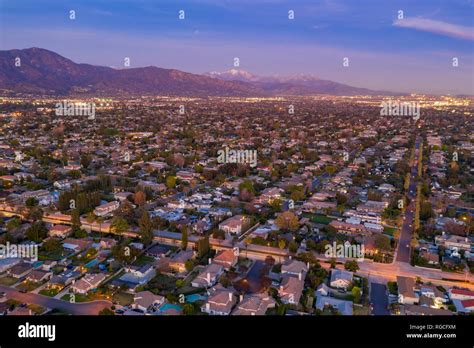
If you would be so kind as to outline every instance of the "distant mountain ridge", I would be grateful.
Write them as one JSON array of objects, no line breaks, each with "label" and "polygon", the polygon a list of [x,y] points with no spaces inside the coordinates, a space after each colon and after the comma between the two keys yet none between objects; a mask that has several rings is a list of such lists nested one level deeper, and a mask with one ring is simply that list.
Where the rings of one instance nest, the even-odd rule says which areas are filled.
[{"label": "distant mountain ridge", "polygon": [[355,87],[328,80],[324,80],[312,75],[307,75],[303,74],[292,76],[258,76],[243,70],[232,69],[224,72],[211,72],[204,75],[228,81],[238,81],[251,83],[265,92],[272,95],[307,95],[322,94],[345,95],[399,95],[399,93],[395,93],[383,91],[376,91],[364,88]]},{"label": "distant mountain ridge", "polygon": [[[355,95],[394,94],[354,87],[310,76],[280,77],[261,77],[242,70],[234,69],[224,73],[215,72],[202,75],[194,74],[172,69],[165,69],[152,66],[136,68],[118,69],[107,67],[76,63],[54,52],[40,48],[0,50],[0,94],[17,93],[66,96],[73,95],[121,96],[132,95],[206,96],[262,96],[332,94],[339,95]],[[16,66],[16,58],[20,58],[20,66]]]}]

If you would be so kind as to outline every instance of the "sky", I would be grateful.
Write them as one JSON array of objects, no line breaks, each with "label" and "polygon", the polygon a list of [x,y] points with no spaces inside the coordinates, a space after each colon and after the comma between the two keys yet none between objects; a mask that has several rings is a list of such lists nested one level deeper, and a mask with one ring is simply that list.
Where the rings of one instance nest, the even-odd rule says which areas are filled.
[{"label": "sky", "polygon": [[[311,75],[359,87],[390,91],[443,94],[474,94],[474,0],[169,0],[0,0],[0,50],[39,47],[54,51],[76,62],[123,68],[125,56],[129,58],[131,67],[155,66],[197,73],[234,69],[234,58],[239,57],[240,69],[259,75]],[[70,19],[70,10],[75,11],[75,20]],[[289,11],[294,11],[294,19],[289,19]],[[348,58],[349,66],[343,66],[344,58]],[[184,19],[179,18],[180,11],[184,11]],[[455,58],[459,66],[452,66]]]}]

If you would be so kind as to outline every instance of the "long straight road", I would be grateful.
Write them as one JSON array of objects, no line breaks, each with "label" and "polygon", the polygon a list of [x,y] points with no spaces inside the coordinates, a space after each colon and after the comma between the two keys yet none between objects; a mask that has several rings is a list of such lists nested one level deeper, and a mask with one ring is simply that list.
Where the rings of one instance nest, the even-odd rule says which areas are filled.
[{"label": "long straight road", "polygon": [[421,138],[417,137],[415,144],[415,156],[412,164],[410,163],[411,168],[409,188],[408,191],[407,196],[410,201],[409,205],[406,207],[400,232],[396,261],[403,262],[410,262],[410,256],[411,252],[410,243],[412,238],[414,225],[415,204],[417,187],[417,183],[416,179],[418,174],[418,161],[420,154],[420,150]]}]

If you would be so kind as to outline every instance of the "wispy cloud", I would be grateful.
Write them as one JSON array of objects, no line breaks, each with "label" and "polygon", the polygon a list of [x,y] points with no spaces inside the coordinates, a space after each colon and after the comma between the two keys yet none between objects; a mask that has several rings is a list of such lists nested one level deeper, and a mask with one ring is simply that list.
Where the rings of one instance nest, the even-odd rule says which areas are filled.
[{"label": "wispy cloud", "polygon": [[456,38],[470,40],[474,41],[474,28],[466,26],[458,25],[445,22],[417,17],[418,18],[409,18],[399,19],[394,22],[393,25],[398,27],[409,28],[429,32],[447,36]]}]

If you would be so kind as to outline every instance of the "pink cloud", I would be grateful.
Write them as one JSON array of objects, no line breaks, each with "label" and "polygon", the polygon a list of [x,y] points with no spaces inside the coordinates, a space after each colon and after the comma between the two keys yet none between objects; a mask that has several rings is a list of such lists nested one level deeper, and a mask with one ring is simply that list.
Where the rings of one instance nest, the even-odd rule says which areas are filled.
[{"label": "pink cloud", "polygon": [[415,29],[461,39],[472,40],[474,41],[474,28],[472,27],[457,25],[445,22],[435,20],[420,18],[405,18],[403,19],[399,19],[394,22],[393,25],[399,27]]}]

